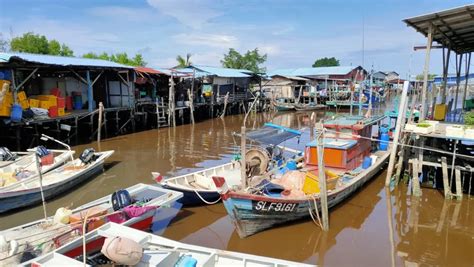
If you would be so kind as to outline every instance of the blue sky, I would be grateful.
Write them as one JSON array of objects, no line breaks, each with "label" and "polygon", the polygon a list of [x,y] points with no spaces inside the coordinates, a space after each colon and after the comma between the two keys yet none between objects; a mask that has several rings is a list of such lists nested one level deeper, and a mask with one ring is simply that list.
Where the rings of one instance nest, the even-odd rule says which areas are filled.
[{"label": "blue sky", "polygon": [[[423,0],[419,1],[399,0],[360,1],[352,0],[271,0],[133,0],[117,1],[83,0],[79,1],[59,0],[14,1],[0,0],[0,31],[4,37],[9,38],[31,31],[56,39],[67,44],[79,55],[89,52],[126,52],[130,54],[142,53],[150,67],[172,67],[176,62],[176,55],[192,54],[192,62],[201,65],[219,66],[224,53],[231,47],[241,52],[257,47],[268,55],[267,70],[279,68],[310,67],[316,58],[334,56],[340,60],[342,65],[362,65],[362,33],[364,28],[365,37],[364,48],[364,67],[368,69],[385,70],[397,70],[404,78],[409,73],[414,74],[421,73],[424,61],[424,51],[413,52],[412,45],[425,45],[424,37],[400,21],[405,18],[468,4],[469,1],[447,0]],[[433,73],[441,73],[441,55],[439,51],[434,51],[430,67]],[[455,69],[452,63],[450,71]]]}]

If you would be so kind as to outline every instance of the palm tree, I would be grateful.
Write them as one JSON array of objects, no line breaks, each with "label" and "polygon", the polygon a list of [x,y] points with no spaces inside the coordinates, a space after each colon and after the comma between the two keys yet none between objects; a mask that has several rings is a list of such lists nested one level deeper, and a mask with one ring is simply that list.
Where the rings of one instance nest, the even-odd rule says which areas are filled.
[{"label": "palm tree", "polygon": [[177,56],[176,59],[178,63],[178,65],[177,67],[183,68],[192,65],[192,61],[191,63],[190,60],[191,54],[189,53],[186,54],[186,59],[185,59],[180,55]]}]

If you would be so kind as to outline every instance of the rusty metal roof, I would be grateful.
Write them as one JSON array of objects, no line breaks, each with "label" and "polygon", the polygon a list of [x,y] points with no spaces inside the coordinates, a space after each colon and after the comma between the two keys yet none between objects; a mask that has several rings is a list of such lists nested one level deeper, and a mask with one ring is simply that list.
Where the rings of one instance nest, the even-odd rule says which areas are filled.
[{"label": "rusty metal roof", "polygon": [[442,11],[432,13],[415,17],[409,18],[403,20],[407,25],[412,27],[419,32],[428,37],[429,26],[432,25],[433,33],[433,40],[459,54],[461,53],[474,52],[474,4],[464,6]]},{"label": "rusty metal roof", "polygon": [[144,73],[153,74],[157,74],[160,75],[158,74],[168,75],[168,76],[170,75],[166,73],[152,68],[144,67],[135,67],[135,71]]}]

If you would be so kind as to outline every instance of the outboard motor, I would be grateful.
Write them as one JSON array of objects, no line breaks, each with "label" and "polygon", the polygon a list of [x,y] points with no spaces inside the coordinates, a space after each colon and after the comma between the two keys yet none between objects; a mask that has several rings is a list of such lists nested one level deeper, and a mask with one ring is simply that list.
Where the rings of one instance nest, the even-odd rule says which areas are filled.
[{"label": "outboard motor", "polygon": [[111,199],[114,212],[115,211],[120,210],[132,204],[132,200],[130,195],[128,191],[124,189],[122,189],[117,191],[112,194]]},{"label": "outboard motor", "polygon": [[11,153],[9,149],[6,147],[0,147],[0,161],[10,161],[15,160],[17,156],[15,154]]},{"label": "outboard motor", "polygon": [[85,149],[82,154],[81,154],[79,158],[84,164],[88,164],[92,162],[96,159],[95,150],[92,148],[87,148],[89,149]]}]

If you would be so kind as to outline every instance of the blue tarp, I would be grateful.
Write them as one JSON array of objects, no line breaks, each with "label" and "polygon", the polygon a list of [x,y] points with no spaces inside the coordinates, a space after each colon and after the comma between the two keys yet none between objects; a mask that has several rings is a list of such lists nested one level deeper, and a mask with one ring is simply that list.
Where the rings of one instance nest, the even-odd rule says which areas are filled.
[{"label": "blue tarp", "polygon": [[246,137],[251,140],[262,144],[273,145],[277,145],[289,139],[300,136],[301,132],[293,129],[274,124],[270,123],[266,123],[263,127],[257,130],[246,133]]}]

